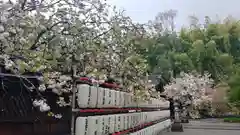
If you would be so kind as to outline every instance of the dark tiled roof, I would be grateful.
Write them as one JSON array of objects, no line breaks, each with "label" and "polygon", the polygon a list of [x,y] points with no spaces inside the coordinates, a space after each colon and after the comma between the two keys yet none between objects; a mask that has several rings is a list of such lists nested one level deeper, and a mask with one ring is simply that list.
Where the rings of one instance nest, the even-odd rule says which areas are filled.
[{"label": "dark tiled roof", "polygon": [[28,81],[27,81],[19,77],[15,76],[8,76],[0,75],[0,83],[1,81],[0,90],[0,122],[12,121],[16,122],[18,121],[27,122],[39,120],[43,120],[46,118],[48,118],[46,114],[40,112],[35,108],[34,108],[32,104],[33,100],[41,96],[40,95],[47,99],[48,104],[50,105],[52,113],[53,112],[60,112],[64,115],[63,119],[65,118],[69,119],[70,117],[70,108],[61,108],[56,104],[57,96],[51,92],[47,91],[43,93],[36,92],[38,91],[34,89],[31,93],[27,87],[31,86],[29,82],[27,82],[29,81],[33,84],[37,87],[38,87],[38,80],[35,78],[28,78],[28,80]]}]

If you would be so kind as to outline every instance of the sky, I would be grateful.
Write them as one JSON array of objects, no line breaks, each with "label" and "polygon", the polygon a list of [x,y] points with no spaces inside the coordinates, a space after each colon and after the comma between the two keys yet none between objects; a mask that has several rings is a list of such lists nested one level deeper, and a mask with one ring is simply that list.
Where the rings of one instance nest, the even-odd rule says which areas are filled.
[{"label": "sky", "polygon": [[149,20],[153,20],[155,16],[156,16],[158,12],[162,12],[171,9],[173,9],[178,11],[176,21],[176,27],[179,28],[184,25],[186,26],[189,22],[188,16],[190,15],[194,15],[199,18],[200,21],[203,20],[206,15],[215,19],[219,18],[220,19],[224,18],[229,15],[232,15],[233,17],[240,18],[240,10],[239,6],[240,4],[240,0],[108,0],[108,1],[111,5],[115,5],[120,9],[124,9],[126,10],[126,14],[131,17],[133,21],[141,23],[145,23]]}]

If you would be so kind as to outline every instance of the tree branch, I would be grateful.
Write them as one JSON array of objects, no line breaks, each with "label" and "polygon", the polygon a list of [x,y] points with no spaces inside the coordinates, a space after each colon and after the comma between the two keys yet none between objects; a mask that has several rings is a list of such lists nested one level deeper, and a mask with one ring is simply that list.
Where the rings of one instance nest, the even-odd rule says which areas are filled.
[{"label": "tree branch", "polygon": [[24,0],[22,4],[21,5],[21,9],[24,10],[25,5],[27,1],[28,0]]},{"label": "tree branch", "polygon": [[38,35],[31,47],[30,46],[29,50],[34,50],[38,48],[40,46],[37,46],[37,44],[41,37],[47,32],[53,29],[53,27],[57,26],[58,24],[65,23],[69,23],[65,21],[60,21],[54,24],[50,27],[45,30],[42,30]]},{"label": "tree branch", "polygon": [[13,4],[11,0],[8,0],[9,4]]},{"label": "tree branch", "polygon": [[97,39],[97,38],[102,36],[106,34],[114,28],[110,28],[110,29],[94,37],[93,40]]}]

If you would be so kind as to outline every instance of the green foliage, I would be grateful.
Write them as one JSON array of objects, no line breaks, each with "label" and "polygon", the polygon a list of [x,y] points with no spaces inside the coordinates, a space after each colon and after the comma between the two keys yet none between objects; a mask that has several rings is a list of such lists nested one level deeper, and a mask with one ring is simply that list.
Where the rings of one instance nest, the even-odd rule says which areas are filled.
[{"label": "green foliage", "polygon": [[236,117],[226,117],[228,118],[224,118],[224,122],[236,123],[240,123],[240,118]]},{"label": "green foliage", "polygon": [[239,75],[234,75],[234,77],[233,75],[229,81],[229,85],[231,89],[230,88],[229,95],[229,101],[237,105],[238,106],[240,106],[240,85],[239,81],[240,77]]},{"label": "green foliage", "polygon": [[[143,53],[147,59],[152,74],[160,74],[163,76],[168,76],[167,79],[170,79],[173,75],[173,77],[178,76],[181,71],[188,72],[194,70],[202,74],[206,71],[210,73],[212,78],[214,79],[216,83],[221,82],[229,82],[230,87],[231,89],[229,93],[229,100],[236,103],[240,101],[240,82],[239,84],[240,76],[240,26],[239,21],[229,17],[224,20],[225,21],[213,23],[210,18],[206,16],[204,24],[200,24],[197,18],[192,16],[190,19],[191,27],[186,27],[181,29],[178,35],[175,34],[174,30],[166,31],[155,28],[156,33],[147,38],[148,42],[143,45],[149,50]],[[150,25],[157,26],[162,25],[161,29],[165,26],[171,26],[171,23],[167,25],[163,17],[161,20],[152,21]],[[174,16],[172,16],[171,22],[174,21]],[[169,15],[170,14],[165,14],[165,16]]]}]

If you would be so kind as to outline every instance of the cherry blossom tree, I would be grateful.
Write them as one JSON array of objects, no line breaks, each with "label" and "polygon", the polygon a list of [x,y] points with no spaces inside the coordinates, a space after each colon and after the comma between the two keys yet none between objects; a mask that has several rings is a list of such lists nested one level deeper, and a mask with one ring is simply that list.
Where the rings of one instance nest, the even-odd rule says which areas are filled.
[{"label": "cherry blossom tree", "polygon": [[169,97],[180,98],[185,95],[189,94],[192,96],[193,100],[197,102],[197,100],[203,98],[205,95],[206,97],[206,90],[212,86],[213,82],[214,81],[210,78],[210,74],[206,73],[203,74],[205,75],[201,75],[197,73],[183,73],[183,71],[180,75],[180,77],[174,78],[172,80],[169,84],[164,87],[165,91],[165,92]]},{"label": "cherry blossom tree", "polygon": [[[169,84],[164,87],[165,91],[164,94],[165,94],[169,97],[176,99],[174,100],[179,100],[181,103],[191,105],[191,106],[196,108],[198,106],[206,102],[211,102],[211,97],[207,95],[207,90],[209,90],[212,86],[214,82],[213,81],[210,77],[210,76],[211,75],[206,72],[202,75],[199,74],[194,72],[192,73],[183,73],[183,71],[180,75],[180,77],[174,78],[173,78]],[[195,112],[194,116],[195,115],[194,117],[197,117]]]},{"label": "cherry blossom tree", "polygon": [[[64,102],[62,94],[67,92],[71,96],[71,91],[72,87],[70,74],[72,65],[77,65],[77,74],[81,76],[94,77],[100,79],[104,79],[111,77],[116,79],[123,84],[124,91],[131,91],[131,86],[141,81],[140,77],[145,76],[148,66],[145,59],[136,51],[138,46],[135,42],[143,36],[144,29],[142,25],[133,23],[129,17],[125,16],[123,12],[118,11],[106,4],[105,0],[80,0],[82,1],[70,0],[10,0],[0,2],[0,49],[1,53],[0,57],[2,65],[13,74],[20,75],[26,72],[40,72],[44,75],[39,78],[40,86],[36,89],[33,85],[30,89],[31,91],[35,90],[43,92],[47,89],[51,89],[51,91],[59,96],[57,103],[60,106],[69,106],[72,101]],[[49,111],[50,107],[47,104],[44,98],[34,100],[33,105],[40,108],[41,111]],[[139,83],[138,91],[143,91],[145,88],[143,83]],[[110,11],[113,15],[108,15]]]}]

